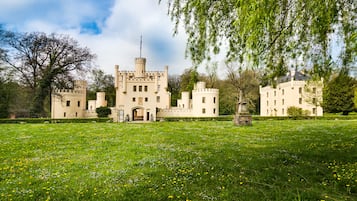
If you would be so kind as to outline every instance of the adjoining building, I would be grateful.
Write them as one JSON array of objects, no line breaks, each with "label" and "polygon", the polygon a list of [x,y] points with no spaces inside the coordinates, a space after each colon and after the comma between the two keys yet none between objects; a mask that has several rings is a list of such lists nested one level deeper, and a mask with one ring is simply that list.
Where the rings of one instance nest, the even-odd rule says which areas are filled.
[{"label": "adjoining building", "polygon": [[54,119],[82,118],[97,118],[96,108],[103,106],[106,107],[107,103],[105,99],[105,92],[97,92],[97,100],[88,100],[88,111],[86,108],[87,103],[86,98],[87,82],[82,80],[75,80],[73,89],[56,89],[52,91],[51,98],[51,118]]},{"label": "adjoining building", "polygon": [[292,106],[300,108],[304,111],[306,111],[308,115],[315,116],[323,116],[323,110],[321,106],[322,101],[322,97],[323,81],[311,81],[310,77],[300,72],[291,71],[285,76],[283,76],[277,79],[277,83],[275,87],[271,86],[260,87],[260,116],[288,116],[287,109]]},{"label": "adjoining building", "polygon": [[73,89],[56,89],[52,91],[51,98],[51,118],[55,119],[62,118],[82,118],[85,116],[86,108],[86,96],[87,82],[85,81],[75,80]]},{"label": "adjoining building", "polygon": [[158,117],[215,117],[219,116],[219,90],[212,88],[206,88],[206,82],[197,82],[194,87],[192,91],[192,98],[190,98],[190,92],[181,92],[181,99],[177,100],[177,107],[172,107],[168,109],[160,109],[158,113]]}]

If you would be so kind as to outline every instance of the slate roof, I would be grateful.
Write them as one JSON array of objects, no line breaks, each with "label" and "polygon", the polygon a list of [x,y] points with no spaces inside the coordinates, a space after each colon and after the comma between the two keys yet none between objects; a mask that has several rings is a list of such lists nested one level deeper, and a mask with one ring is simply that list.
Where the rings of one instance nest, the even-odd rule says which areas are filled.
[{"label": "slate roof", "polygon": [[298,71],[294,72],[290,71],[287,75],[279,77],[277,80],[278,83],[282,83],[291,81],[292,76],[293,78],[293,80],[298,81],[305,81],[310,79],[310,76],[307,75]]}]

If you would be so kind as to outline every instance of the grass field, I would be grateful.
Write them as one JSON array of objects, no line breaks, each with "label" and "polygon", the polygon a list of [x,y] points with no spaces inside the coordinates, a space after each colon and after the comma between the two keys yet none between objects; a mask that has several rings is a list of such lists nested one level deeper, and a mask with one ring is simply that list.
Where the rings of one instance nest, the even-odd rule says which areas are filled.
[{"label": "grass field", "polygon": [[82,124],[0,124],[0,200],[193,200],[280,200],[357,200],[357,121],[340,120],[336,121],[290,121],[255,121],[253,127],[235,127],[232,122],[166,122],[143,124],[90,123]]}]

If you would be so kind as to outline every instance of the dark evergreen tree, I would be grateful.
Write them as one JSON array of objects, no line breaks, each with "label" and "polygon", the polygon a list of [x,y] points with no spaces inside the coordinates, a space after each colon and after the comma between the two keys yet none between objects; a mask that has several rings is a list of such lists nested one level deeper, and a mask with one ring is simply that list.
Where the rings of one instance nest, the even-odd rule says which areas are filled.
[{"label": "dark evergreen tree", "polygon": [[330,82],[327,83],[324,89],[323,98],[323,107],[325,112],[336,113],[341,112],[345,115],[354,110],[354,101],[353,103],[354,95],[354,90],[356,85],[356,81],[348,75],[348,70],[342,68],[337,77],[333,78]]}]

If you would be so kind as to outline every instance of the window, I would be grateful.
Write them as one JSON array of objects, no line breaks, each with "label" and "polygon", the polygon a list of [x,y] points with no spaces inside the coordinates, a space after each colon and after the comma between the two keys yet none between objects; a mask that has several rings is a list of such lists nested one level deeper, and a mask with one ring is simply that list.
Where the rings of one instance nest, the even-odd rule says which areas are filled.
[{"label": "window", "polygon": [[213,98],[213,103],[216,103],[216,97]]},{"label": "window", "polygon": [[302,104],[302,98],[299,98],[299,104]]},{"label": "window", "polygon": [[313,93],[316,93],[316,88],[314,86],[313,91]]},{"label": "window", "polygon": [[202,103],[205,103],[205,97],[202,97]]},{"label": "window", "polygon": [[160,85],[157,85],[157,91],[160,91]]},{"label": "window", "polygon": [[156,102],[159,103],[160,101],[160,96],[157,96],[156,98]]},{"label": "window", "polygon": [[80,107],[80,101],[78,101],[77,104],[78,107]]},{"label": "window", "polygon": [[206,113],[206,109],[204,108],[202,108],[202,114],[205,114]]},{"label": "window", "polygon": [[133,91],[136,92],[137,90],[137,86],[135,84],[133,87]]},{"label": "window", "polygon": [[148,90],[148,86],[144,86],[144,91],[147,92]]},{"label": "window", "polygon": [[142,92],[142,86],[139,86],[139,92]]},{"label": "window", "polygon": [[274,96],[276,96],[276,91],[274,91]]},{"label": "window", "polygon": [[274,100],[274,106],[276,106],[276,100]]},{"label": "window", "polygon": [[316,114],[316,108],[312,108],[312,113],[315,114]]},{"label": "window", "polygon": [[266,95],[267,95],[268,98],[269,96],[269,92],[268,91]]},{"label": "window", "polygon": [[216,109],[214,107],[213,112],[213,114],[216,114]]},{"label": "window", "polygon": [[68,99],[66,102],[66,106],[69,107],[70,105],[70,101]]},{"label": "window", "polygon": [[302,94],[302,89],[303,88],[299,87],[299,94]]},{"label": "window", "polygon": [[284,95],[284,89],[282,89],[282,95]]},{"label": "window", "polygon": [[66,112],[64,112],[64,117],[66,117]]},{"label": "window", "polygon": [[76,117],[78,117],[78,113],[76,111],[75,116]]},{"label": "window", "polygon": [[267,101],[267,106],[269,106],[269,101]]},{"label": "window", "polygon": [[316,98],[313,98],[312,101],[313,104],[316,104],[317,100],[316,102]]},{"label": "window", "polygon": [[135,102],[136,100],[135,96],[134,98],[133,96],[132,101]]},{"label": "window", "polygon": [[284,105],[284,99],[282,99],[282,105]]},{"label": "window", "polygon": [[282,110],[282,115],[284,115],[284,107]]},{"label": "window", "polygon": [[145,102],[148,102],[148,97],[145,97]]}]

